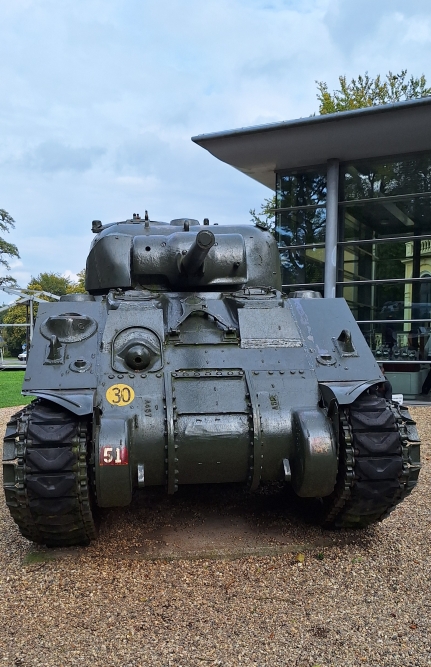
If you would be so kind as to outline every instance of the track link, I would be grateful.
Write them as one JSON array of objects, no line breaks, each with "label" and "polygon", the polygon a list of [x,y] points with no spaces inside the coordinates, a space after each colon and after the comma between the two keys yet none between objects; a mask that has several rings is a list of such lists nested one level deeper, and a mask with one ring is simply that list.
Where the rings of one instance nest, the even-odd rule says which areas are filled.
[{"label": "track link", "polygon": [[350,406],[340,410],[339,421],[339,469],[334,492],[327,498],[323,499],[323,526],[330,528],[363,528],[386,517],[412,490],[416,485],[420,468],[420,442],[415,424],[409,414],[407,409],[370,394],[364,394]]},{"label": "track link", "polygon": [[23,536],[32,541],[52,547],[63,547],[88,544],[97,535],[92,511],[88,472],[89,467],[88,454],[90,420],[86,417],[79,417],[55,404],[37,400],[13,416],[7,426],[3,454],[3,482],[7,505]]}]

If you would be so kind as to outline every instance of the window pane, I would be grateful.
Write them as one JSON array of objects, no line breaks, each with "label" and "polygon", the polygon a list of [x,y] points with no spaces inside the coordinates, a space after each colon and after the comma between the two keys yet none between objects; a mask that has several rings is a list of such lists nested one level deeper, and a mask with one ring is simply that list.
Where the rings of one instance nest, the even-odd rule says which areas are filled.
[{"label": "window pane", "polygon": [[280,258],[282,270],[282,281],[284,285],[302,285],[310,283],[323,283],[324,279],[324,248],[304,249],[294,248],[296,249],[289,249],[281,250],[280,254]]},{"label": "window pane", "polygon": [[302,171],[299,173],[281,174],[277,174],[277,206],[280,208],[326,204],[326,171],[315,171]]},{"label": "window pane", "polygon": [[413,199],[384,202],[369,202],[362,204],[344,205],[340,207],[340,218],[344,232],[344,240],[355,240],[387,237],[400,235],[404,236],[431,233],[431,197],[419,197]]},{"label": "window pane", "polygon": [[341,251],[342,259],[342,275],[340,279],[344,281],[359,280],[376,280],[413,277],[413,262],[410,246],[414,246],[413,242],[388,243],[383,243],[343,246]]},{"label": "window pane", "polygon": [[[354,315],[356,320],[375,320],[375,322],[359,325],[371,347],[387,346],[409,347],[414,350],[424,341],[431,325],[431,305],[430,290],[420,291],[421,285],[410,283],[405,284],[351,285],[344,285],[340,287],[342,296],[346,299]],[[419,287],[419,297],[424,297],[423,301],[414,301],[414,291],[415,287]],[[418,322],[405,322],[412,319],[419,320]],[[429,284],[424,281],[423,286]],[[378,322],[385,319],[387,322]]]},{"label": "window pane", "polygon": [[341,177],[341,200],[347,200],[399,195],[402,194],[431,192],[431,156],[428,154],[416,157],[397,159],[363,161],[344,166]]},{"label": "window pane", "polygon": [[361,323],[359,326],[368,344],[371,348],[377,360],[393,359],[397,361],[426,360],[428,357],[425,351],[425,346],[428,340],[430,334],[430,330],[429,326],[422,326],[414,323],[406,324],[403,329],[399,324],[392,324],[390,323],[382,324],[375,323],[367,324]]},{"label": "window pane", "polygon": [[325,238],[326,212],[325,207],[312,210],[298,210],[277,214],[276,238],[281,245],[298,245],[324,242]]}]

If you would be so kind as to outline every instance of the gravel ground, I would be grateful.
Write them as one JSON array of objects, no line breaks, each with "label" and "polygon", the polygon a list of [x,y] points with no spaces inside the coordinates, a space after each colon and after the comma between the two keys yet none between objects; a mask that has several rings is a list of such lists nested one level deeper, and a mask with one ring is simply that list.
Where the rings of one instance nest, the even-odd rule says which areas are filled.
[{"label": "gravel ground", "polygon": [[[306,523],[294,509],[282,507],[283,496],[257,498],[248,519],[271,524],[275,535],[290,536],[291,544],[305,545],[300,553],[286,551],[280,539],[280,553],[229,558],[229,550],[220,558],[148,559],[141,547],[150,533],[156,536],[166,512],[181,533],[200,521],[208,506],[195,495],[180,497],[179,501],[142,502],[131,510],[111,511],[103,518],[99,541],[87,548],[57,552],[35,547],[20,536],[1,498],[0,598],[3,621],[0,642],[0,665],[28,667],[56,666],[189,667],[212,665],[227,667],[240,665],[302,667],[402,667],[431,665],[431,599],[430,512],[431,408],[411,408],[421,433],[423,467],[417,489],[382,523],[361,533],[325,532]],[[219,515],[229,514],[232,496],[222,494],[215,498]],[[15,409],[0,410],[0,432],[6,422]],[[230,556],[239,556],[233,548]]]}]

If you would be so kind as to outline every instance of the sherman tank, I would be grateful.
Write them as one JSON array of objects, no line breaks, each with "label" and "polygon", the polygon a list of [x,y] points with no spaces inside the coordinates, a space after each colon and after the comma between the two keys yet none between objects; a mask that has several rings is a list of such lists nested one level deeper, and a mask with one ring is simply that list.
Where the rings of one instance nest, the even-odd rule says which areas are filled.
[{"label": "sherman tank", "polygon": [[415,487],[419,471],[419,440],[415,424],[405,408],[378,395],[383,376],[344,298],[324,299],[318,292],[304,291],[282,294],[278,246],[270,233],[255,226],[203,224],[189,218],[160,223],[136,215],[124,222],[103,225],[93,221],[94,238],[86,265],[86,294],[68,294],[55,303],[40,303],[22,391],[37,398],[9,421],[4,442],[4,487],[7,505],[22,534],[30,540],[50,546],[86,545],[96,536],[95,517],[96,509],[129,505],[136,489],[160,485],[173,495],[182,484],[237,483],[253,491],[266,482],[285,482],[299,498],[315,498],[320,523],[329,528],[362,528],[387,516]]}]

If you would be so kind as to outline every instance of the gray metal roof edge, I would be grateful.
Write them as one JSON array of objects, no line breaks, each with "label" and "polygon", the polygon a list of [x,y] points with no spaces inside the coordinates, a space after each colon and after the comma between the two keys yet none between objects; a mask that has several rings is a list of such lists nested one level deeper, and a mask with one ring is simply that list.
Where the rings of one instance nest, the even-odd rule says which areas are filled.
[{"label": "gray metal roof edge", "polygon": [[190,138],[194,143],[199,144],[203,143],[208,140],[223,138],[233,136],[242,136],[254,134],[270,132],[279,129],[290,128],[307,125],[332,122],[338,122],[360,116],[374,115],[394,112],[400,110],[406,110],[420,106],[431,106],[431,96],[427,96],[422,98],[389,104],[368,107],[341,112],[337,112],[330,114],[319,115],[286,121],[277,122],[268,124],[206,134],[197,135]]}]

